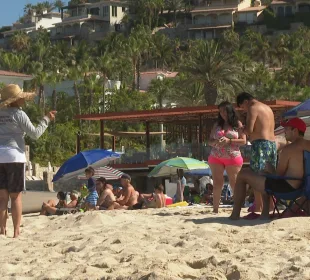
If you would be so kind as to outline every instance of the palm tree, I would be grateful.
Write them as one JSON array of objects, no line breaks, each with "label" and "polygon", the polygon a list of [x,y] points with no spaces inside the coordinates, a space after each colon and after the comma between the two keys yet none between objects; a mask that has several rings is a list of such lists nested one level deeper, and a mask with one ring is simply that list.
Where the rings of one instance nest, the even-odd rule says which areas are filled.
[{"label": "palm tree", "polygon": [[29,59],[29,56],[23,54],[19,54],[3,52],[4,53],[0,53],[0,67],[6,70],[11,71],[20,72],[24,72],[25,69]]},{"label": "palm tree", "polygon": [[153,58],[155,58],[156,65],[156,69],[158,66],[158,62],[160,63],[160,67],[163,71],[166,65],[167,66],[169,62],[173,60],[174,56],[173,49],[173,44],[171,40],[166,36],[162,34],[158,33],[155,33],[152,38],[153,52]]},{"label": "palm tree", "polygon": [[33,5],[29,3],[25,5],[24,8],[24,14],[27,15],[31,15],[33,10]]},{"label": "palm tree", "polygon": [[194,81],[204,83],[204,90],[205,102],[209,105],[213,105],[216,103],[219,91],[222,88],[229,85],[237,89],[242,87],[242,74],[241,69],[236,63],[231,55],[221,51],[218,44],[214,41],[198,41],[196,45],[190,50],[188,59],[186,59],[182,68],[184,72],[189,74],[190,78]]},{"label": "palm tree", "polygon": [[148,92],[153,95],[159,108],[163,108],[163,106],[164,100],[168,100],[171,95],[173,82],[171,79],[163,78],[165,79],[156,79],[152,80],[149,87]]},{"label": "palm tree", "polygon": [[[73,85],[75,98],[77,107],[77,111],[78,115],[80,115],[82,114],[81,105],[81,100],[79,90],[79,86],[78,84],[81,79],[83,75],[83,72],[79,66],[77,67],[71,67],[69,70],[68,78],[73,81],[74,84]],[[81,120],[79,120],[79,125],[81,129]]]},{"label": "palm tree", "polygon": [[185,9],[185,4],[183,0],[166,0],[166,6],[168,10],[168,12],[173,11],[174,21],[174,25],[176,28],[177,22],[177,11],[179,11]]},{"label": "palm tree", "polygon": [[61,12],[61,8],[65,6],[65,5],[64,1],[60,0],[55,0],[53,4],[53,5],[57,10],[58,8],[58,12]]},{"label": "palm tree", "polygon": [[30,46],[30,38],[25,32],[21,31],[16,31],[13,36],[10,40],[11,45],[13,50],[20,52],[29,50]]}]

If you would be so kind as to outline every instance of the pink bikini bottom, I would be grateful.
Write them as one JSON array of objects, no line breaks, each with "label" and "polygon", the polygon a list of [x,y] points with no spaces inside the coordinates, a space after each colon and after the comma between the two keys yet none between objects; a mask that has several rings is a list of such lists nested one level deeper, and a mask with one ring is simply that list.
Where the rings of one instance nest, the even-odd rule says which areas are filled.
[{"label": "pink bikini bottom", "polygon": [[209,164],[217,164],[225,166],[242,166],[243,164],[243,160],[242,156],[240,156],[233,158],[220,158],[212,156],[209,156],[208,161]]}]

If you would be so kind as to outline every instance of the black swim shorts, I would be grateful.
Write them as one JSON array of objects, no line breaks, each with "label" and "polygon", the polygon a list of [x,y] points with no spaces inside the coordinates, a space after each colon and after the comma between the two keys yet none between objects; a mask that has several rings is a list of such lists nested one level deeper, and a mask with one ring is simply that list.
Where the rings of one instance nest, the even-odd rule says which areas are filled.
[{"label": "black swim shorts", "polygon": [[270,190],[273,192],[278,193],[287,193],[292,192],[298,190],[294,188],[284,179],[274,178],[267,177],[265,183],[265,189]]},{"label": "black swim shorts", "polygon": [[23,163],[0,163],[0,189],[4,189],[8,191],[10,193],[17,193],[21,192],[25,190],[25,164]]}]

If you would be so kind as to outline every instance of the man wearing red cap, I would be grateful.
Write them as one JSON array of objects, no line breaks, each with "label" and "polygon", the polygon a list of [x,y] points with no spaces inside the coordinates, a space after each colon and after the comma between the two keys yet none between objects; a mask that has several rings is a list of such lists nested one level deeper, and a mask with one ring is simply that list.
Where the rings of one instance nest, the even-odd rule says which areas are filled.
[{"label": "man wearing red cap", "polygon": [[304,121],[299,118],[293,118],[281,123],[285,130],[285,138],[292,143],[284,147],[280,155],[278,164],[275,175],[301,178],[301,180],[288,180],[271,178],[267,178],[264,176],[259,175],[250,169],[243,169],[238,175],[234,195],[234,204],[233,211],[230,217],[231,219],[235,220],[240,218],[240,212],[244,202],[246,193],[246,185],[248,184],[252,186],[254,190],[259,191],[263,196],[263,210],[261,216],[262,219],[269,219],[269,204],[270,198],[264,190],[267,188],[275,192],[281,192],[285,193],[293,191],[297,189],[301,186],[304,171],[303,162],[303,151],[305,150],[310,151],[310,141],[304,139],[304,135],[306,130],[306,125]]}]

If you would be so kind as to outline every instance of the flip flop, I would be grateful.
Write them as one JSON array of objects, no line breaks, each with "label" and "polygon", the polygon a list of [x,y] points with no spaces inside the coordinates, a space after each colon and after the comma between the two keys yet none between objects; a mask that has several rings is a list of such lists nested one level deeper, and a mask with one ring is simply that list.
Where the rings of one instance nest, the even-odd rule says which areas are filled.
[{"label": "flip flop", "polygon": [[243,217],[243,219],[250,220],[254,220],[260,217],[260,214],[258,214],[254,212],[251,213]]}]

